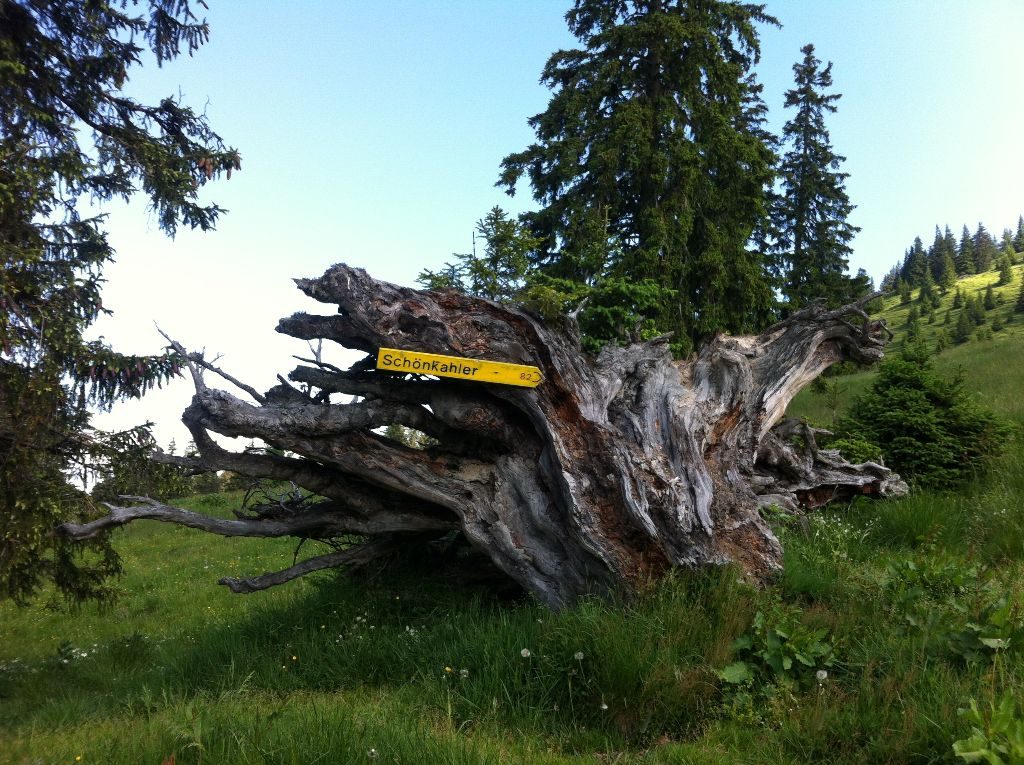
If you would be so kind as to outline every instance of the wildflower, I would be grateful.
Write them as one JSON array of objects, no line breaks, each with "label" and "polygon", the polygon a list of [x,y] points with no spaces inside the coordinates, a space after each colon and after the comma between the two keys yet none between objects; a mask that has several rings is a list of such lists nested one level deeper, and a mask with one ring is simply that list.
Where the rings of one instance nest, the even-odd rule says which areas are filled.
[{"label": "wildflower", "polygon": [[376,749],[372,748],[367,751],[367,757],[371,759],[374,759],[378,757],[378,753]]},{"label": "wildflower", "polygon": [[297,661],[297,656],[294,655],[291,657],[292,661]]},{"label": "wildflower", "polygon": [[75,761],[77,762],[82,760],[82,755],[76,755],[75,757]]},{"label": "wildflower", "polygon": [[469,670],[464,668],[462,669],[461,669],[459,673],[461,678],[463,679],[468,678],[469,674]]},{"label": "wildflower", "polygon": [[603,700],[600,705],[600,709],[603,711],[607,711],[609,707],[608,706]]},{"label": "wildflower", "polygon": [[819,682],[823,682],[828,676],[827,671],[823,669],[819,669],[816,673],[816,677]]},{"label": "wildflower", "polygon": [[451,673],[453,672],[453,668],[449,666],[445,666],[444,670],[446,674],[447,673]]},{"label": "wildflower", "polygon": [[582,661],[584,658],[584,653],[581,651],[577,651],[574,655],[574,659],[577,661]]},{"label": "wildflower", "polygon": [[530,658],[531,654],[531,651],[527,648],[523,648],[520,653],[523,658]]}]

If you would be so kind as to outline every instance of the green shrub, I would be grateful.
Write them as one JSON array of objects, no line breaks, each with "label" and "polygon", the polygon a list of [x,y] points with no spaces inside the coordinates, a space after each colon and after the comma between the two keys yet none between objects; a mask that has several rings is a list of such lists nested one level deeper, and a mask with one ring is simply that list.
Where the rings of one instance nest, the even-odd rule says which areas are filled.
[{"label": "green shrub", "polygon": [[905,478],[921,485],[948,487],[959,483],[978,472],[1002,452],[1010,427],[993,413],[974,401],[965,389],[963,376],[959,374],[951,379],[943,378],[935,371],[927,348],[919,342],[908,343],[899,355],[888,359],[880,365],[877,379],[871,389],[854,401],[847,416],[838,423],[836,430],[839,439],[856,439],[879,445],[886,463]]},{"label": "green shrub", "polygon": [[862,437],[855,434],[850,434],[832,440],[828,447],[839,451],[845,459],[856,464],[867,462],[879,462],[882,454],[881,448]]}]

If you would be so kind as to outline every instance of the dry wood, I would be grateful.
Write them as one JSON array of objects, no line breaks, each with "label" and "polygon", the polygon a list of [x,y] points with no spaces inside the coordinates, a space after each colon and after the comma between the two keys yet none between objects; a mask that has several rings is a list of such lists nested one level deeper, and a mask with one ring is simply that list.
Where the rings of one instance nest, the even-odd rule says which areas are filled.
[{"label": "dry wood", "polygon": [[[715,337],[688,360],[673,360],[665,338],[604,350],[596,359],[582,354],[571,316],[556,329],[525,310],[448,291],[418,291],[374,280],[365,271],[337,264],[319,278],[296,282],[305,294],[339,309],[331,316],[296,314],[281,321],[277,330],[302,340],[335,342],[368,355],[344,372],[316,359],[262,396],[194,355],[188,361],[197,392],[183,417],[200,451],[190,466],[295,482],[325,500],[295,508],[291,517],[258,512],[238,521],[198,522],[191,513],[148,502],[137,508],[113,507],[107,518],[61,531],[77,539],[137,518],[154,517],[211,531],[330,540],[353,532],[367,537],[367,544],[252,580],[221,580],[237,591],[260,589],[323,567],[364,562],[398,541],[428,543],[456,530],[505,574],[552,607],[566,606],[584,595],[636,587],[674,567],[734,562],[757,581],[770,577],[781,565],[781,547],[758,510],[765,505],[812,508],[839,497],[900,494],[907,486],[881,464],[850,465],[836,452],[819,448],[812,428],[782,420],[787,406],[798,391],[838,360],[877,361],[889,334],[882,323],[871,321],[860,303],[832,311],[811,307],[753,337]],[[535,390],[381,372],[372,369],[380,346],[539,366],[545,379]],[[217,445],[210,433],[261,439],[289,456],[230,452]],[[431,436],[428,447],[416,449],[379,435],[381,427],[397,423]],[[206,385],[203,370],[212,370],[251,395],[256,405]]]}]

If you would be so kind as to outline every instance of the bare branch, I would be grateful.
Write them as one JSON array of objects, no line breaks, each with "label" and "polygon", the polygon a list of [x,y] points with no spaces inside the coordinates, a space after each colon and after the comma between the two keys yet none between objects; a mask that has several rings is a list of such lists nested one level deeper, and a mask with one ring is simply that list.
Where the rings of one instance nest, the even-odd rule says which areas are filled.
[{"label": "bare branch", "polygon": [[310,573],[328,568],[347,568],[352,569],[364,566],[394,552],[399,547],[391,538],[385,538],[332,553],[307,559],[284,570],[246,579],[230,578],[221,578],[218,583],[227,586],[232,592],[241,594],[264,590],[287,582]]},{"label": "bare branch", "polygon": [[292,517],[220,519],[165,504],[146,497],[125,496],[121,498],[141,503],[137,506],[125,507],[106,504],[110,511],[108,515],[85,524],[65,523],[58,527],[57,534],[78,541],[94,538],[106,531],[140,520],[154,520],[184,526],[227,537],[292,537],[327,539],[349,534],[379,534],[401,532],[447,531],[458,527],[453,518],[444,518],[422,512],[390,511],[386,509],[368,516],[362,516],[347,510],[343,504],[333,501],[314,503]]},{"label": "bare branch", "polygon": [[225,371],[204,360],[200,354],[194,353],[190,355],[191,360],[200,366],[216,374],[250,395],[256,401],[261,404],[267,403],[265,397],[253,388],[237,379]]}]

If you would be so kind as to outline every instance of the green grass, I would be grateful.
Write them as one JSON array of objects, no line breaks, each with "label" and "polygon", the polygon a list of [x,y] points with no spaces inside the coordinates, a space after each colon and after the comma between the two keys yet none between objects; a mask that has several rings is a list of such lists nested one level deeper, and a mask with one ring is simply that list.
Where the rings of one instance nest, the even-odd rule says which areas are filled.
[{"label": "green grass", "polygon": [[[589,601],[557,615],[528,600],[508,602],[454,582],[440,580],[413,566],[349,578],[322,573],[264,593],[235,597],[216,584],[216,578],[282,568],[292,563],[293,546],[285,541],[230,540],[145,521],[117,533],[126,568],[119,598],[107,612],[88,606],[71,615],[44,601],[23,609],[0,603],[0,763],[159,763],[174,754],[176,763],[689,763],[925,763],[954,761],[951,744],[970,730],[958,711],[972,698],[984,703],[1005,687],[1024,695],[1024,638],[973,658],[962,647],[976,624],[992,629],[989,605],[1003,595],[1016,605],[1010,625],[1020,625],[1024,559],[1024,446],[1018,439],[993,471],[955,492],[920,492],[900,500],[834,507],[802,520],[775,520],[786,550],[785,570],[773,587],[754,591],[730,569],[676,574],[627,604]],[[994,408],[1024,425],[1018,375],[1024,364],[1022,328],[1013,322],[993,339],[952,347],[937,357],[943,371],[965,367],[968,386]],[[836,658],[823,681],[801,664],[780,675],[750,657],[756,678],[739,687],[722,681],[718,671],[736,659],[735,638],[751,634],[756,613],[790,637],[821,629]],[[829,423],[833,409],[821,395],[805,392],[791,409],[818,422]],[[238,495],[195,497],[182,504],[216,514],[229,513]],[[873,379],[870,371],[842,378],[839,411]],[[905,307],[886,307],[895,324]]]}]

